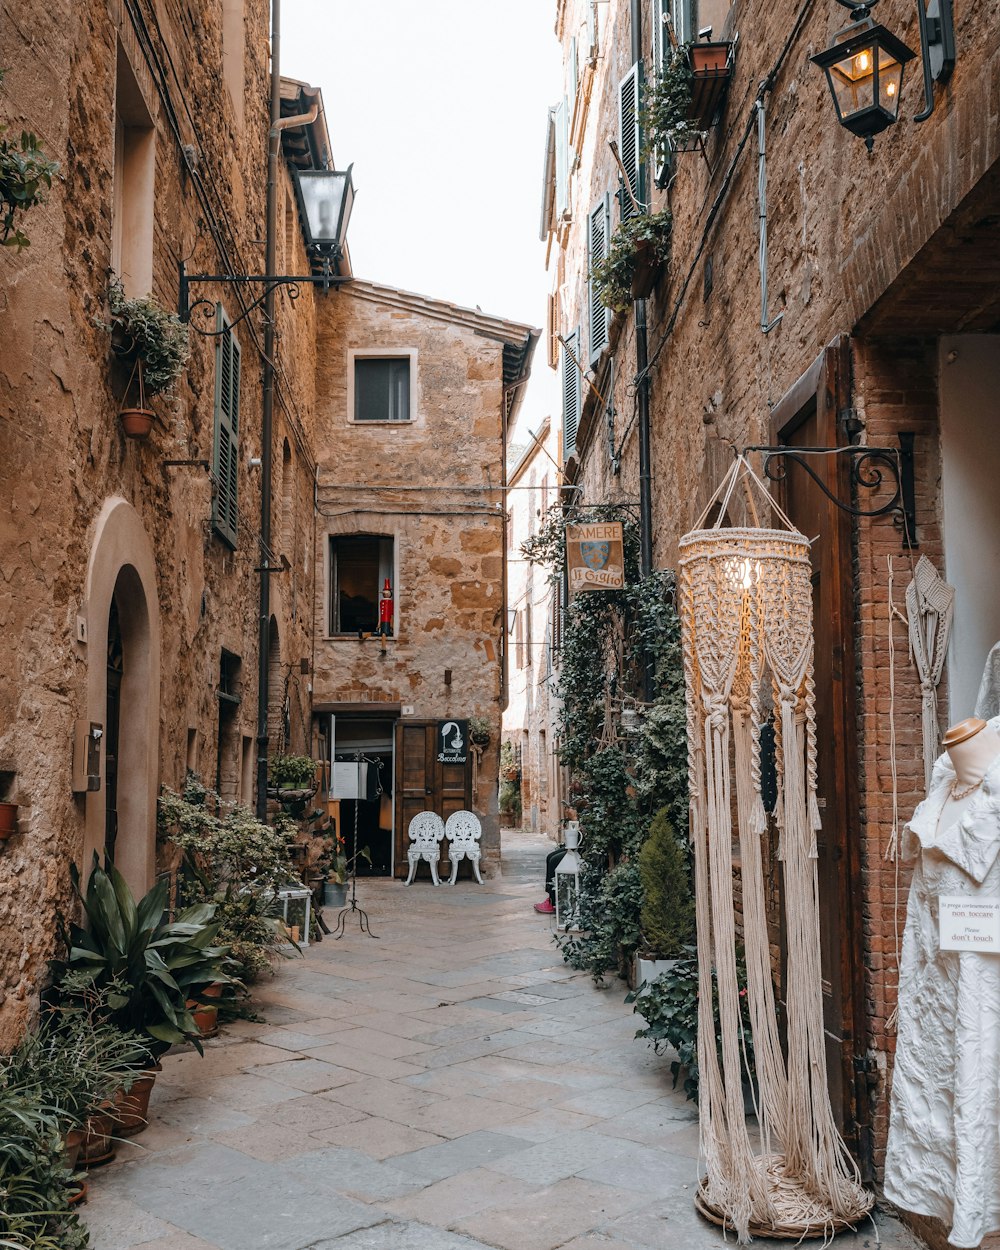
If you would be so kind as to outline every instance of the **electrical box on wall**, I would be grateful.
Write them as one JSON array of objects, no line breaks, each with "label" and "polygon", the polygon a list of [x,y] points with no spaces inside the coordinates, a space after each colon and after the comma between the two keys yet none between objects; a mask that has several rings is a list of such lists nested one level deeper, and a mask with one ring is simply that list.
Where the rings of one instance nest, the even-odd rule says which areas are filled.
[{"label": "electrical box on wall", "polygon": [[74,724],[72,787],[73,793],[84,793],[98,791],[101,785],[100,764],[100,748],[104,730],[102,725],[84,720],[77,720]]}]

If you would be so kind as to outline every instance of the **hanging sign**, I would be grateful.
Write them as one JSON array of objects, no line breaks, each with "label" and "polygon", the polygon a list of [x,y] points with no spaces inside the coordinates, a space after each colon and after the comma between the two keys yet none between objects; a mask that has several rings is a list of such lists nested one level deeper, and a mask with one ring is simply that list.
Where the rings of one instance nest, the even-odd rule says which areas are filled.
[{"label": "hanging sign", "polygon": [[567,568],[570,594],[574,595],[583,591],[624,589],[623,526],[621,522],[572,523],[566,527]]},{"label": "hanging sign", "polygon": [[438,746],[437,758],[440,763],[464,765],[468,759],[469,724],[468,720],[438,721]]},{"label": "hanging sign", "polygon": [[941,896],[939,902],[940,950],[1000,953],[1000,899],[976,899],[960,896]]}]

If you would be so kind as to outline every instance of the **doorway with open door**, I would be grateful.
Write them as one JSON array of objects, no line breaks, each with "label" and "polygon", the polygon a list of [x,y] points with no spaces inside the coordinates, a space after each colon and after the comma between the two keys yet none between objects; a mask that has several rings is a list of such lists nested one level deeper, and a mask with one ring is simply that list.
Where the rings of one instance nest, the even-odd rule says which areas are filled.
[{"label": "doorway with open door", "polygon": [[329,717],[327,746],[330,769],[329,798],[339,833],[343,836],[348,854],[353,854],[355,827],[357,831],[357,876],[391,876],[394,868],[393,846],[394,720],[341,714]]}]

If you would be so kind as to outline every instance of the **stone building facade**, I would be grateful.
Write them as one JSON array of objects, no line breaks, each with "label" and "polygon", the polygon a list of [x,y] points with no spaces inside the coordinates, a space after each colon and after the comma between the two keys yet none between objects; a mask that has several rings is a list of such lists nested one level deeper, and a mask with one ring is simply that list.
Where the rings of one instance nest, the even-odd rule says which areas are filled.
[{"label": "stone building facade", "polygon": [[563,816],[564,779],[557,755],[558,727],[558,698],[555,690],[561,618],[560,593],[550,584],[548,569],[528,563],[522,553],[522,544],[534,536],[558,503],[561,482],[559,424],[547,417],[538,429],[511,446],[507,493],[509,700],[503,718],[503,738],[511,744],[520,763],[522,827],[558,840]]},{"label": "stone building facade", "polygon": [[[1000,99],[997,94],[1000,14],[994,6],[956,6],[956,66],[948,83],[934,85],[934,111],[925,119],[920,59],[906,70],[898,124],[876,139],[873,152],[838,125],[823,74],[810,60],[848,20],[838,6],[645,0],[560,0],[554,10],[566,68],[566,98],[553,110],[543,229],[549,237],[554,328],[573,345],[589,381],[566,374],[567,468],[588,501],[640,501],[641,388],[649,381],[653,566],[674,566],[678,539],[691,525],[731,461],[733,447],[784,444],[832,448],[858,443],[898,450],[900,434],[913,434],[915,511],[906,524],[917,547],[903,544],[899,513],[856,518],[835,508],[794,463],[781,490],[792,517],[814,542],[822,796],[827,804],[820,866],[832,1098],[866,1177],[878,1180],[884,1154],[894,1038],[889,1023],[896,996],[896,917],[904,915],[908,870],[885,859],[893,824],[893,776],[902,820],[922,796],[920,684],[907,656],[906,627],[889,621],[890,574],[897,609],[917,558],[926,554],[957,588],[955,623],[940,705],[942,725],[970,714],[988,650],[1000,637],[1000,609],[995,590],[996,481],[989,421],[1000,359],[996,275],[1000,257]],[[588,282],[593,213],[606,203],[612,232],[621,218],[621,175],[608,141],[622,142],[622,103],[634,64],[649,78],[664,53],[665,14],[684,39],[711,25],[714,38],[735,41],[732,82],[700,151],[677,152],[659,186],[652,167],[636,190],[653,211],[669,206],[673,216],[672,256],[649,298],[613,317],[593,313]],[[833,493],[870,511],[890,498],[851,485],[844,457],[824,457],[811,466]],[[883,0],[877,19],[914,49],[920,48],[915,7],[900,0]],[[767,304],[762,303],[758,180],[761,173],[758,100],[763,104],[767,195]],[[645,319],[649,371],[637,360],[637,335]],[[890,628],[895,646],[894,689],[890,690]]]},{"label": "stone building facade", "polygon": [[[313,701],[324,752],[341,775],[359,750],[378,762],[379,804],[373,782],[359,798],[350,776],[339,783],[345,823],[359,817],[359,842],[370,847],[374,871],[406,876],[406,830],[411,816],[429,806],[443,816],[470,806],[482,817],[484,861],[489,870],[499,865],[497,774],[501,712],[505,697],[505,436],[518,405],[538,334],[529,327],[375,283],[354,280],[320,309],[317,344],[316,446],[318,450],[317,507],[313,556],[315,568]],[[473,717],[485,721],[490,743],[473,745],[465,765],[440,762],[440,730]],[[387,584],[392,596],[391,635],[378,634],[379,600]]]}]

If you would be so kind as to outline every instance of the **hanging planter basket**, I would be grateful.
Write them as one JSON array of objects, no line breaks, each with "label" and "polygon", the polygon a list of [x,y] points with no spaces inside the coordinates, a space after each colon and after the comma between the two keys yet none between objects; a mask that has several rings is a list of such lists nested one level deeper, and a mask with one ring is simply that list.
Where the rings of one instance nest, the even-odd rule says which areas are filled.
[{"label": "hanging planter basket", "polygon": [[651,240],[640,240],[637,244],[635,255],[634,268],[630,286],[631,294],[634,299],[646,298],[652,293],[664,267],[664,261],[658,257],[656,244]]},{"label": "hanging planter basket", "polygon": [[126,397],[131,389],[133,379],[138,378],[139,399],[138,406],[122,408],[118,414],[124,434],[131,439],[143,440],[149,437],[156,415],[147,405],[143,380],[142,358],[137,356],[134,361],[126,391]]},{"label": "hanging planter basket", "polygon": [[729,42],[693,43],[690,48],[690,56],[692,71],[692,92],[688,115],[689,119],[698,130],[703,131],[710,129],[730,83],[733,70],[733,44]]}]

